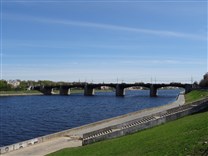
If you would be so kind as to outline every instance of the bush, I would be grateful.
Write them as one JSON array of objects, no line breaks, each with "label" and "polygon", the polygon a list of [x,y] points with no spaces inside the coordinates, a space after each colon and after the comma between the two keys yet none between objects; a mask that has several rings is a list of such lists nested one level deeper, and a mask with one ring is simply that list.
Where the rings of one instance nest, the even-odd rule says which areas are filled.
[{"label": "bush", "polygon": [[8,84],[7,83],[5,80],[0,80],[0,91],[10,91],[12,88],[12,86]]},{"label": "bush", "polygon": [[200,81],[199,86],[202,87],[208,87],[208,74],[207,72],[204,76],[204,78]]}]

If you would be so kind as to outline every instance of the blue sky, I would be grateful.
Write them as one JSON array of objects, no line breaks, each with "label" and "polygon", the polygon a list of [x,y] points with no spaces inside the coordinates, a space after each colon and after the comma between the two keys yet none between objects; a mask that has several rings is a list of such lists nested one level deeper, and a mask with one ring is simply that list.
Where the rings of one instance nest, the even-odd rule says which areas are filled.
[{"label": "blue sky", "polygon": [[2,63],[2,79],[42,80],[45,79],[57,81],[75,81],[100,82],[139,82],[150,82],[151,80],[159,82],[190,82],[191,79],[199,81],[207,70],[207,1],[117,1],[50,1],[30,0],[24,1],[10,0],[2,1]]}]

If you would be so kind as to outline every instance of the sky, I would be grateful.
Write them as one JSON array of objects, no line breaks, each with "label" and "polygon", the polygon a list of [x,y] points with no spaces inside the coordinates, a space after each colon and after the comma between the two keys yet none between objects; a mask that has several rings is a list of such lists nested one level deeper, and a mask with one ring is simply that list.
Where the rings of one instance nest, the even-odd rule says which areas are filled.
[{"label": "sky", "polygon": [[1,0],[1,79],[41,80],[64,81],[82,81],[98,83],[101,82],[124,82],[128,83],[137,82],[151,82],[158,83],[179,82],[186,83],[200,80],[207,71],[207,32],[208,28],[207,21],[207,1],[196,1],[190,0],[178,1],[156,1],[152,0],[142,1],[102,1],[96,0],[92,1],[40,0]]}]

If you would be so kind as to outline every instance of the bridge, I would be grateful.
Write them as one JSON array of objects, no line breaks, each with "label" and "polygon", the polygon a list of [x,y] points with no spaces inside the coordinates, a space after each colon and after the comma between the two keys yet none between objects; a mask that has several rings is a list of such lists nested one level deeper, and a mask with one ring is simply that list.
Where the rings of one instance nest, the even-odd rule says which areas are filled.
[{"label": "bridge", "polygon": [[168,87],[175,87],[184,88],[186,94],[192,90],[192,84],[173,83],[166,84],[162,83],[163,84],[139,83],[129,84],[123,83],[119,84],[115,83],[101,83],[97,84],[89,83],[81,83],[79,84],[60,85],[54,85],[40,86],[36,86],[32,87],[33,90],[37,90],[41,92],[45,95],[52,95],[52,91],[53,89],[57,89],[61,92],[58,94],[63,95],[69,95],[70,93],[70,89],[73,88],[80,88],[84,90],[84,95],[87,96],[91,96],[95,94],[94,90],[103,87],[101,86],[105,86],[110,87],[115,89],[115,92],[116,96],[124,96],[125,94],[125,89],[131,87],[141,87],[148,88],[150,91],[150,97],[156,97],[157,95],[157,90],[161,88]]}]

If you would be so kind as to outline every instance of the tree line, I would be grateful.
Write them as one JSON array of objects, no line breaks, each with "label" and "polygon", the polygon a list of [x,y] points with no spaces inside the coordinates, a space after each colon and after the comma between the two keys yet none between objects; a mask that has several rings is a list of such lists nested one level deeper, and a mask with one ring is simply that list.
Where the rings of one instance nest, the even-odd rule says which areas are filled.
[{"label": "tree line", "polygon": [[[19,82],[19,85],[15,86],[15,87],[11,84],[10,84],[5,80],[0,80],[0,91],[17,91],[26,90],[31,86],[35,86],[40,85],[40,86],[57,85],[70,84],[85,83],[83,82],[70,82],[72,83],[67,82],[59,81],[61,82],[56,82],[48,80],[44,80],[34,81],[30,80],[26,81],[25,80],[21,81],[22,80],[15,80]],[[203,88],[207,88],[208,86],[208,73],[206,73],[203,77],[203,78],[199,83],[199,85],[196,81],[194,84],[194,86],[202,87]]]},{"label": "tree line", "polygon": [[201,81],[200,80],[199,86],[204,88],[208,87],[208,73],[206,73]]},{"label": "tree line", "polygon": [[[10,84],[5,80],[0,80],[0,91],[19,91],[26,90],[31,86],[42,86],[55,85],[70,84],[72,83],[62,82],[56,82],[48,80],[42,80],[36,81],[28,80],[29,81],[22,80],[24,81],[18,80],[16,80],[14,81],[19,82],[19,85],[15,86],[11,84]],[[74,81],[73,83],[75,83]]]}]

